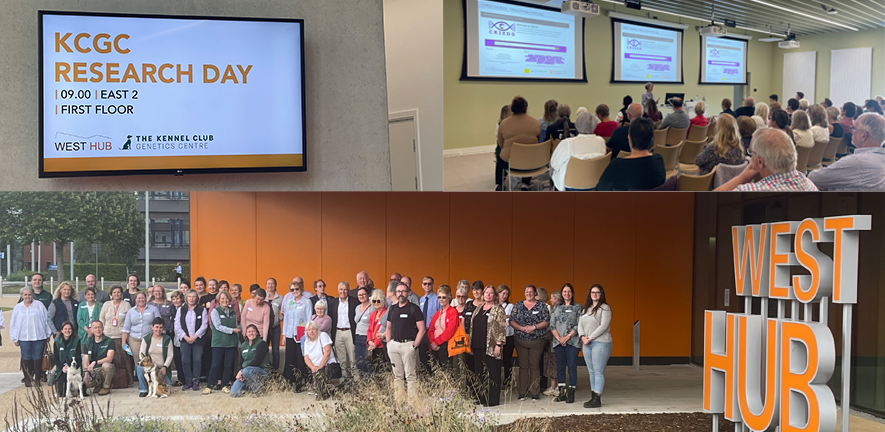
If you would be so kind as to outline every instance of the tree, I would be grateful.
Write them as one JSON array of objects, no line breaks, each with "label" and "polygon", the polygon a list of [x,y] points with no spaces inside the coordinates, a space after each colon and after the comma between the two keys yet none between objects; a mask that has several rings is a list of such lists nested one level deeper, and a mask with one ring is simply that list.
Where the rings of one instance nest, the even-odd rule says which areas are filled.
[{"label": "tree", "polygon": [[[134,265],[144,232],[144,221],[137,207],[137,196],[131,192],[0,192],[0,241],[7,242],[14,240],[25,242],[37,241],[54,242],[61,245],[74,241],[97,242],[130,265]],[[57,251],[56,262],[64,263],[63,250],[61,246]],[[66,280],[63,271],[63,265],[58,265],[58,281]]]}]

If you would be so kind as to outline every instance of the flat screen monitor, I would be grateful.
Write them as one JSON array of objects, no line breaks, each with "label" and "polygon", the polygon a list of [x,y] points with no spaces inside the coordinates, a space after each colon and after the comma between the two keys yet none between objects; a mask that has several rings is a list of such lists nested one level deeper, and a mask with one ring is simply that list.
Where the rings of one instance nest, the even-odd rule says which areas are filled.
[{"label": "flat screen monitor", "polygon": [[671,105],[670,100],[674,98],[680,98],[683,102],[684,104],[685,100],[685,96],[684,93],[666,93],[665,98],[665,103],[666,107]]},{"label": "flat screen monitor", "polygon": [[301,19],[272,19],[142,15],[41,11],[38,15],[39,33],[40,177],[59,177],[138,174],[279,171],[306,171],[304,75],[304,31]]},{"label": "flat screen monitor", "polygon": [[465,46],[461,80],[510,80],[571,81],[586,82],[584,55],[584,18],[562,13],[559,9],[503,0],[464,0]]}]

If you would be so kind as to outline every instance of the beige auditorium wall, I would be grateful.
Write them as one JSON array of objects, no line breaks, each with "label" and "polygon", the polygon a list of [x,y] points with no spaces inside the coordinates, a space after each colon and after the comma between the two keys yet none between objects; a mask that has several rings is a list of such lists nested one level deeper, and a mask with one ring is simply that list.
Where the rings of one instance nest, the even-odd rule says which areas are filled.
[{"label": "beige auditorium wall", "polygon": [[[0,65],[0,189],[15,190],[391,190],[382,0],[349,1],[346,8],[332,1],[254,0],[189,0],[81,0],[76,2],[56,0],[2,0],[0,8],[0,38],[4,60]],[[137,176],[67,179],[38,179],[38,89],[37,10],[65,10],[149,14],[295,18],[305,19],[306,143],[308,171],[301,173],[165,176]]]},{"label": "beige auditorium wall", "polygon": [[443,137],[442,78],[443,23],[441,17],[444,0],[384,0],[384,28],[387,76],[388,108],[390,113],[417,109],[418,117],[422,187],[426,191],[441,191],[443,187],[442,156]]},{"label": "beige auditorium wall", "polygon": [[[851,48],[872,47],[872,61],[871,96],[878,95],[885,95],[885,28],[855,32],[849,31],[803,36],[798,37],[800,48],[787,50],[777,48],[775,43],[772,52],[771,65],[772,63],[771,80],[772,88],[776,93],[781,94],[783,87],[783,74],[784,54],[790,52],[798,52],[817,51],[817,61],[815,87],[816,102],[820,102],[829,95],[830,83],[830,60],[831,50]],[[796,95],[784,95],[785,100],[791,97]]]},{"label": "beige auditorium wall", "polygon": [[[509,103],[518,93],[529,101],[529,114],[539,118],[545,101],[551,98],[570,105],[574,111],[580,106],[585,106],[592,111],[600,103],[606,103],[614,115],[621,108],[623,97],[628,94],[637,102],[644,91],[643,84],[610,84],[612,56],[612,32],[610,18],[602,15],[585,21],[585,52],[588,83],[544,83],[478,82],[460,81],[464,44],[463,14],[460,0],[446,0],[444,11],[444,92],[445,150],[451,150],[472,147],[495,145],[494,132],[502,106]],[[705,22],[682,19],[683,23],[691,25],[684,33],[683,45],[684,85],[657,84],[654,95],[663,97],[667,92],[685,93],[686,97],[703,96],[714,105],[709,112],[719,114],[719,104],[722,98],[733,98],[734,86],[698,85],[700,46],[699,34],[694,27]],[[756,89],[757,98],[770,95],[772,89],[770,64],[772,45],[754,40],[764,34],[748,32],[755,39],[749,43],[748,69],[751,74],[751,90]],[[678,22],[677,17],[659,14],[660,21]],[[622,7],[618,7],[616,12],[635,14]]]}]

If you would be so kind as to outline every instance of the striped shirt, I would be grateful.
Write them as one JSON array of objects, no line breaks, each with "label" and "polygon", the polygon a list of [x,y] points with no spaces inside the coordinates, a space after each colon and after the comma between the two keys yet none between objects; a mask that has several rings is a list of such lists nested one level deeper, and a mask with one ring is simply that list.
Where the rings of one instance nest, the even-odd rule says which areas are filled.
[{"label": "striped shirt", "polygon": [[829,166],[809,172],[808,178],[817,185],[829,190],[862,192],[867,191],[885,191],[885,148],[877,147],[856,149],[853,155],[846,156]]},{"label": "striped shirt", "polygon": [[737,186],[735,191],[817,191],[816,186],[803,174],[794,169],[790,172],[775,174],[766,177],[755,183],[748,183]]}]

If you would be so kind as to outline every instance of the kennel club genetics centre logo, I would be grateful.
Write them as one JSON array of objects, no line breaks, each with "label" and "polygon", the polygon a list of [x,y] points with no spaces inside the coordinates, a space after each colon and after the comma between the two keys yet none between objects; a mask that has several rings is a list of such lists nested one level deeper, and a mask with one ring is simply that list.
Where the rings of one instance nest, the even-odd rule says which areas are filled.
[{"label": "kennel club genetics centre logo", "polygon": [[489,34],[495,35],[506,36],[516,36],[516,24],[503,21],[491,22],[490,20],[489,25]]},{"label": "kennel club genetics centre logo", "polygon": [[106,152],[114,150],[127,152],[134,151],[150,152],[155,151],[187,152],[189,154],[196,152],[207,151],[216,138],[213,134],[150,135],[126,135],[125,139],[115,139],[105,135],[96,134],[87,137],[59,132],[53,142],[54,150],[59,153],[77,153]]},{"label": "kennel club genetics centre logo", "polygon": [[[778,427],[780,431],[836,431],[837,408],[833,392],[827,384],[834,372],[836,361],[836,351],[833,333],[826,323],[830,303],[842,306],[843,321],[850,323],[853,305],[857,303],[859,232],[871,229],[871,215],[850,215],[732,227],[732,237],[735,293],[745,300],[744,313],[709,310],[705,312],[703,410],[747,427],[753,431],[768,431]],[[851,325],[842,327],[843,349],[841,383],[850,383]],[[762,315],[752,314],[752,297],[760,298]],[[769,317],[768,301],[776,301],[777,317]],[[813,320],[813,309],[819,309],[818,321]],[[790,318],[785,317],[788,303],[790,307]],[[850,402],[843,397],[843,409]],[[847,418],[843,418],[843,431],[847,426]],[[833,250],[831,255],[820,250]]]}]

